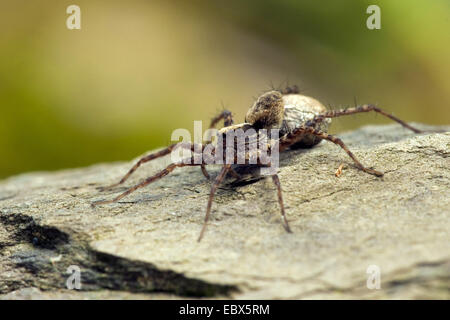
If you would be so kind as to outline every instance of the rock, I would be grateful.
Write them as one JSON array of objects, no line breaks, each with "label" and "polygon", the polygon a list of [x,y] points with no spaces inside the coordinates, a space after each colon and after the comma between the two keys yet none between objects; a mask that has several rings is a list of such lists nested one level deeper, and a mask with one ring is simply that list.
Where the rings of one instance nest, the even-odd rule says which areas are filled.
[{"label": "rock", "polygon": [[[132,298],[225,297],[241,299],[362,298],[417,298],[450,299],[450,221],[449,217],[450,165],[450,133],[413,134],[397,125],[369,126],[339,136],[363,163],[386,173],[381,179],[357,170],[346,154],[337,146],[324,141],[312,149],[287,151],[281,157],[280,177],[288,217],[293,233],[288,235],[282,227],[275,188],[269,178],[236,188],[226,184],[219,189],[214,202],[211,220],[202,243],[196,241],[203,222],[210,185],[197,168],[181,168],[161,180],[126,197],[119,203],[91,208],[92,201],[112,198],[126,187],[104,192],[97,191],[97,187],[116,183],[134,162],[106,164],[57,172],[24,174],[0,181],[0,297],[6,299],[87,298]],[[127,182],[127,187],[164,167],[170,159],[160,159],[142,166]],[[81,291],[66,289],[67,268],[74,265],[81,270]],[[378,268],[380,272],[380,289],[367,288],[368,273]],[[341,163],[346,164],[339,179],[334,173]],[[219,167],[208,167],[211,174],[217,174]]]}]

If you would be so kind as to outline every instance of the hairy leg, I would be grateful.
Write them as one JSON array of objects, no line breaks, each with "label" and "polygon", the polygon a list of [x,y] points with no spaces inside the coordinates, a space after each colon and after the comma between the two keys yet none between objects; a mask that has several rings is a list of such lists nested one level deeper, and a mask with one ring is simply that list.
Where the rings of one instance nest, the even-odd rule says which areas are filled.
[{"label": "hairy leg", "polygon": [[[213,129],[223,118],[224,121],[224,127],[227,127],[233,125],[232,113],[231,112],[227,110],[223,110],[221,113],[212,119],[210,124],[209,129]],[[204,166],[201,167],[203,175],[209,180],[210,176]],[[238,176],[236,172],[235,171],[231,169],[231,173],[236,177]],[[211,135],[207,139],[211,140]]]},{"label": "hairy leg", "polygon": [[203,237],[204,233],[206,229],[207,223],[209,220],[211,209],[213,199],[216,191],[219,185],[221,184],[225,177],[231,166],[230,164],[225,164],[227,165],[224,165],[221,171],[215,180],[211,187],[210,194],[208,201],[206,213],[203,226],[200,233],[198,240],[199,243]]},{"label": "hairy leg", "polygon": [[375,170],[364,167],[354,155],[348,148],[341,139],[338,138],[321,131],[317,130],[312,127],[301,127],[296,129],[291,133],[280,139],[280,152],[286,149],[291,145],[295,143],[303,134],[311,134],[332,142],[340,146],[352,159],[358,168],[365,172],[379,177],[383,176],[383,173]]},{"label": "hairy leg", "polygon": [[215,127],[219,121],[224,120],[224,127],[227,127],[233,125],[232,113],[231,112],[227,110],[223,110],[220,114],[212,119],[210,125],[210,129]]},{"label": "hairy leg", "polygon": [[206,169],[206,166],[202,164],[201,166],[201,170],[203,174],[206,178],[208,180],[210,180],[210,176]]},{"label": "hairy leg", "polygon": [[[189,149],[193,152],[195,152],[195,148],[196,144],[188,142],[180,142],[182,143],[173,144],[166,148],[159,151],[143,157],[138,161],[118,183],[105,187],[101,188],[102,191],[110,189],[124,183],[141,165],[152,160],[162,157],[169,154],[178,146],[185,149]],[[206,178],[209,179],[209,175],[205,174],[206,170],[202,164],[202,171]],[[205,146],[203,145],[197,145],[198,148],[203,150]]]},{"label": "hairy leg", "polygon": [[288,86],[290,85],[288,85],[282,90],[279,91],[284,95],[291,94],[299,94],[300,92],[300,91],[297,85]]},{"label": "hairy leg", "polygon": [[238,174],[234,169],[230,167],[229,172],[236,180],[237,181],[242,179],[241,175]]},{"label": "hairy leg", "polygon": [[187,163],[180,162],[176,163],[171,164],[161,171],[150,177],[130,188],[118,196],[111,200],[97,201],[92,203],[92,207],[102,204],[114,203],[120,200],[126,196],[139,189],[146,186],[151,183],[160,179],[167,175],[171,172],[177,167],[192,166],[198,166],[201,164]]},{"label": "hairy leg", "polygon": [[278,199],[281,210],[281,214],[283,219],[284,224],[283,225],[286,231],[290,233],[292,232],[290,228],[286,217],[283,199],[282,196],[282,194],[281,185],[277,174],[273,174],[275,175],[272,175],[272,179],[276,187],[277,187]]},{"label": "hairy leg", "polygon": [[402,120],[394,116],[375,106],[376,105],[367,104],[365,105],[359,106],[352,108],[337,110],[331,110],[317,116],[306,125],[309,126],[313,126],[317,123],[322,121],[326,118],[334,118],[342,116],[355,114],[358,113],[369,112],[373,111],[381,114],[385,116],[398,123],[404,127],[416,133],[423,133],[423,131],[413,127],[408,124]]}]

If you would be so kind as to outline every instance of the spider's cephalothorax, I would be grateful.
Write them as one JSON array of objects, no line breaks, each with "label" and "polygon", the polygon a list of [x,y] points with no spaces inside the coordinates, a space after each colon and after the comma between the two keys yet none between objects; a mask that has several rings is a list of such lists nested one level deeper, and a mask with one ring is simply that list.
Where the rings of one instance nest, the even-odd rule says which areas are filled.
[{"label": "spider's cephalothorax", "polygon": [[253,105],[248,111],[246,115],[245,121],[250,124],[256,129],[265,129],[280,128],[283,121],[284,115],[284,105],[283,96],[281,92],[275,91],[270,91],[265,93],[258,98]]},{"label": "spider's cephalothorax", "polygon": [[[260,96],[249,110],[244,123],[233,125],[231,112],[225,110],[211,121],[210,128],[214,127],[219,121],[224,120],[224,128],[218,131],[220,136],[225,136],[232,131],[239,130],[248,133],[252,128],[257,133],[249,135],[243,143],[247,144],[251,141],[266,142],[267,135],[259,133],[258,129],[279,129],[278,138],[269,137],[267,146],[270,152],[276,151],[281,152],[289,148],[306,147],[311,147],[323,140],[329,141],[341,147],[349,156],[358,168],[367,173],[377,176],[383,176],[381,172],[363,166],[354,155],[340,139],[327,133],[327,130],[332,118],[364,112],[375,111],[395,121],[416,133],[422,132],[375,106],[368,104],[346,109],[336,110],[327,110],[318,100],[299,94],[298,88],[294,86],[281,90],[274,90],[267,92]],[[103,189],[109,189],[125,182],[134,171],[142,164],[152,160],[170,154],[177,146],[191,151],[191,161],[181,161],[173,163],[154,175],[144,180],[111,200],[93,202],[93,206],[101,204],[116,202],[134,191],[147,185],[167,175],[177,167],[194,166],[200,166],[205,177],[209,179],[209,175],[206,169],[206,165],[210,164],[204,156],[200,163],[195,161],[198,155],[206,150],[213,151],[208,154],[213,157],[218,151],[226,151],[216,148],[225,148],[224,144],[219,145],[210,143],[201,145],[192,143],[178,143],[144,157],[139,160],[118,183]],[[240,168],[240,164],[224,162],[222,169],[212,184],[204,221],[198,240],[201,240],[206,229],[215,192],[226,176],[230,174],[239,180],[241,176],[233,169]],[[271,175],[276,188],[285,230],[291,232],[285,213],[280,182],[277,174],[274,171]],[[259,167],[269,165],[258,158],[256,163],[249,161],[253,155],[249,151],[245,155],[244,166],[254,166]],[[241,147],[238,139],[233,138],[232,148],[237,149]]]}]

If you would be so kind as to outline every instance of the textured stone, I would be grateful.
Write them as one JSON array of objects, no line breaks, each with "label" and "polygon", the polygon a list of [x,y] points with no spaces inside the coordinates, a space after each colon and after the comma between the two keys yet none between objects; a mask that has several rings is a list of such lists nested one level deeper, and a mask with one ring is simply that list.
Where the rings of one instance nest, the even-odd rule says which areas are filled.
[{"label": "textured stone", "polygon": [[[371,176],[355,168],[350,159],[339,147],[324,141],[312,149],[288,151],[281,156],[280,176],[288,217],[293,233],[288,235],[282,227],[275,189],[270,178],[235,188],[227,184],[219,189],[213,205],[211,222],[201,243],[196,241],[203,222],[210,185],[198,168],[181,168],[159,181],[130,195],[119,203],[91,208],[92,201],[112,198],[126,187],[104,192],[97,191],[97,187],[116,183],[134,162],[95,165],[90,167],[47,173],[31,173],[9,178],[0,183],[0,296],[6,299],[87,298],[171,298],[191,296],[201,297],[262,298],[427,298],[450,299],[450,199],[450,133],[413,134],[397,125],[369,126],[339,135],[364,165],[386,172],[383,178]],[[161,159],[144,165],[126,182],[127,187],[165,167],[170,159]],[[81,267],[82,292],[65,290],[66,270],[71,264]],[[381,271],[381,290],[369,290],[366,285],[368,265],[377,265]],[[341,163],[346,164],[340,178],[336,177],[334,173]],[[217,174],[219,167],[208,167],[212,175]],[[424,129],[437,129],[420,125]]]}]

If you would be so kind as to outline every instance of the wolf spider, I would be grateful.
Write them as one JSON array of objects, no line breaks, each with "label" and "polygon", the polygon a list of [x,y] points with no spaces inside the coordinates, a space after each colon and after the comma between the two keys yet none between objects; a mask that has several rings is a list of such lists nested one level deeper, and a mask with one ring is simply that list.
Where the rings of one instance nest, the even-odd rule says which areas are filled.
[{"label": "wolf spider", "polygon": [[[373,111],[381,114],[397,122],[404,127],[416,133],[424,132],[413,127],[396,117],[371,104],[367,104],[339,110],[327,110],[319,101],[306,96],[300,95],[297,87],[293,86],[282,90],[272,90],[261,95],[247,112],[244,123],[233,125],[232,113],[225,110],[211,121],[210,129],[214,127],[223,119],[224,127],[217,133],[224,136],[227,131],[241,128],[245,131],[251,128],[256,130],[263,129],[279,129],[279,138],[269,148],[278,148],[279,153],[289,148],[311,147],[317,144],[322,140],[327,140],[341,147],[348,155],[359,169],[369,174],[379,177],[383,176],[382,172],[365,167],[348,148],[341,139],[326,132],[332,118],[360,113]],[[103,188],[103,190],[111,189],[125,182],[135,170],[143,164],[150,161],[169,154],[178,146],[191,151],[191,162],[181,161],[171,164],[161,171],[130,188],[113,199],[94,202],[92,206],[117,202],[134,191],[162,178],[172,172],[175,168],[187,166],[200,166],[202,172],[207,179],[211,179],[206,169],[207,162],[195,163],[194,158],[208,147],[212,147],[213,156],[217,150],[211,143],[204,144],[186,143],[177,143],[159,151],[142,157],[117,184]],[[233,169],[249,165],[247,154],[245,165],[233,165],[225,161],[220,172],[214,180],[211,187],[203,225],[198,240],[202,239],[210,216],[213,199],[217,189],[228,173],[238,180],[242,177]],[[287,232],[291,232],[286,216],[279,177],[275,172],[271,177],[277,189],[278,198],[284,228]],[[258,160],[256,166],[261,167],[265,165]]]}]

